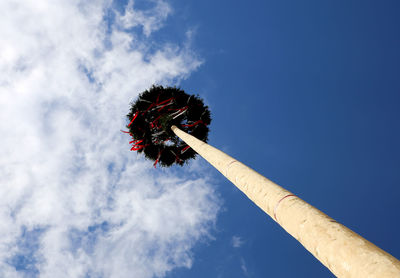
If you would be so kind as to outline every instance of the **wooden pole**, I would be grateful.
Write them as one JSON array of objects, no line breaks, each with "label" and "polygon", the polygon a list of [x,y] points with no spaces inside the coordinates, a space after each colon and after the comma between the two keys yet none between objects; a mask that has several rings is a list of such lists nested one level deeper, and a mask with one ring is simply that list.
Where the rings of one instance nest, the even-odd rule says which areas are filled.
[{"label": "wooden pole", "polygon": [[361,278],[374,277],[378,278],[395,277],[400,278],[400,261],[365,239],[293,194],[221,151],[184,132],[175,126],[171,126],[172,131],[234,184],[251,200],[286,230],[291,235],[296,239],[337,277],[354,277]]}]

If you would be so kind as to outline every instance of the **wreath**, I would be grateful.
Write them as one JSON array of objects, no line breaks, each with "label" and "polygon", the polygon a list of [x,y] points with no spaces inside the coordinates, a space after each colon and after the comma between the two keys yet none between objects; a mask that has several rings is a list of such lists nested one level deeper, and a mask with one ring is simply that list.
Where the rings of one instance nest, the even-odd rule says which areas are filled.
[{"label": "wreath", "polygon": [[195,158],[196,152],[176,135],[171,129],[172,124],[176,126],[187,133],[205,142],[209,141],[208,140],[209,125],[211,121],[209,108],[204,104],[202,99],[195,95],[189,95],[179,88],[171,87],[154,86],[147,90],[142,92],[134,103],[131,103],[130,112],[126,115],[130,123],[127,125],[128,131],[122,131],[129,134],[133,137],[129,144],[132,144],[131,151],[136,151],[139,153],[144,153],[145,157],[153,161],[155,168],[158,162],[161,166],[168,167],[176,164],[183,166],[186,161]]}]

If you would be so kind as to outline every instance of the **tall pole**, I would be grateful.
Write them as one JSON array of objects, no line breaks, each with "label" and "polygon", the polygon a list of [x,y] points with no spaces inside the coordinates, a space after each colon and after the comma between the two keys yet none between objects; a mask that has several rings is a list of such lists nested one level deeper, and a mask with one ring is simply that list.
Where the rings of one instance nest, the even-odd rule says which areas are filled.
[{"label": "tall pole", "polygon": [[175,126],[171,126],[172,131],[234,184],[251,200],[272,218],[296,239],[337,277],[357,277],[361,278],[374,277],[378,278],[389,277],[400,277],[400,261],[365,239],[293,194],[221,151],[186,133]]}]

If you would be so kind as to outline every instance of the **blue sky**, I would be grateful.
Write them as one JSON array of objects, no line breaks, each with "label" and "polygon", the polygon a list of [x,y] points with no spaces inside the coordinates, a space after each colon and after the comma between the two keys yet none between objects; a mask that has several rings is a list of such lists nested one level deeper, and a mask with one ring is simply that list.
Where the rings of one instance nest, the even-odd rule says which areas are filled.
[{"label": "blue sky", "polygon": [[[400,257],[398,213],[400,209],[398,199],[400,179],[400,132],[398,120],[400,116],[400,67],[400,20],[398,16],[400,5],[397,1],[251,1],[194,1],[184,4],[180,1],[173,1],[176,11],[172,24],[195,26],[194,47],[205,61],[204,65],[180,85],[188,91],[200,93],[210,103],[213,119],[210,142],[296,194],[396,257]],[[218,219],[216,240],[197,249],[198,254],[192,269],[173,272],[167,277],[247,277],[274,277],[332,277],[333,275],[315,259],[298,243],[220,176],[218,189],[224,201],[224,210]],[[240,236],[244,243],[236,249],[230,243],[232,236]],[[246,273],[240,268],[244,261],[246,265]]]},{"label": "blue sky", "polygon": [[334,277],[331,273],[289,235],[200,157],[186,168],[154,169],[152,163],[129,151],[128,139],[119,131],[126,123],[124,117],[137,94],[153,84],[176,85],[191,93],[199,94],[210,108],[213,117],[209,142],[289,190],[396,257],[400,258],[400,227],[398,223],[400,171],[399,123],[400,84],[398,80],[400,60],[399,3],[395,1],[306,1],[196,1],[158,0],[74,2],[59,0],[55,3],[44,1],[34,4],[27,0],[15,5],[7,1],[0,3],[0,35],[3,39],[0,49],[0,130],[2,134],[0,156],[0,276],[5,277],[189,277]]}]

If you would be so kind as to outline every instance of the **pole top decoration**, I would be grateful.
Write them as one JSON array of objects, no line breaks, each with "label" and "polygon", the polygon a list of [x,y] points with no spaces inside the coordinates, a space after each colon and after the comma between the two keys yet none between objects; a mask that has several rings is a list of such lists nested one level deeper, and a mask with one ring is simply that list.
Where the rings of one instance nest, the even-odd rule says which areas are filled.
[{"label": "pole top decoration", "polygon": [[174,125],[189,134],[205,142],[209,141],[208,140],[209,125],[211,121],[210,112],[208,108],[200,97],[195,95],[189,95],[179,88],[158,86],[154,85],[148,90],[141,93],[136,101],[131,104],[130,111],[127,116],[129,123],[127,126],[128,131],[122,131],[128,134],[132,137],[131,146],[131,151],[143,152],[146,158],[154,161],[154,168],[158,163],[164,167],[169,167],[175,164],[183,166],[185,162],[195,157],[197,153],[178,137],[174,133],[170,127]]}]

